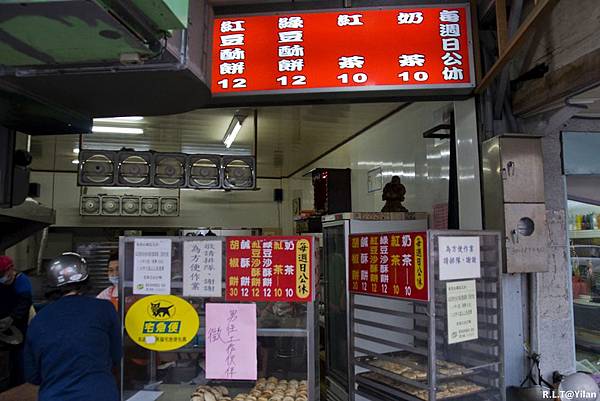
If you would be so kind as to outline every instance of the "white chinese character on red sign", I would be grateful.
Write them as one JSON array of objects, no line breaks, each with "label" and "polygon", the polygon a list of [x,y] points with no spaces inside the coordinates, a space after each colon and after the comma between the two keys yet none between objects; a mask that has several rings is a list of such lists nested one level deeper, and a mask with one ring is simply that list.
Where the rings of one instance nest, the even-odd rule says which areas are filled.
[{"label": "white chinese character on red sign", "polygon": [[251,247],[251,245],[250,240],[242,240],[240,244],[240,249],[250,249]]},{"label": "white chinese character on red sign", "polygon": [[220,29],[222,33],[231,32],[236,32],[245,31],[243,25],[246,21],[225,21],[221,22],[221,24]]},{"label": "white chinese character on red sign", "polygon": [[241,74],[244,72],[245,66],[244,62],[239,62],[235,63],[224,63],[220,64],[220,71],[221,75],[230,75]]},{"label": "white chinese character on red sign", "polygon": [[263,278],[262,282],[262,286],[265,287],[271,287],[272,285],[272,278]]},{"label": "white chinese character on red sign", "polygon": [[292,265],[285,265],[284,270],[284,275],[294,275],[294,266]]},{"label": "white chinese character on red sign", "polygon": [[459,53],[453,52],[447,52],[442,58],[443,62],[444,60],[444,65],[449,66],[458,65],[462,65],[462,57]]},{"label": "white chinese character on red sign", "polygon": [[250,258],[241,258],[240,261],[240,267],[243,268],[249,268],[250,266]]},{"label": "white chinese character on red sign", "polygon": [[380,272],[383,273],[388,273],[389,271],[389,266],[386,264],[381,264],[380,267]]},{"label": "white chinese character on red sign", "polygon": [[386,274],[381,274],[381,280],[380,278],[381,283],[388,283],[389,281],[389,276]]},{"label": "white chinese character on red sign", "polygon": [[440,13],[440,21],[443,22],[459,22],[460,18],[459,11],[457,10],[442,10]]},{"label": "white chinese character on red sign", "polygon": [[235,34],[231,35],[224,35],[220,36],[221,42],[221,46],[231,46],[244,45],[244,34]]},{"label": "white chinese character on red sign", "polygon": [[267,267],[267,268],[272,266],[273,262],[272,263],[272,259],[263,259],[263,267]]},{"label": "white chinese character on red sign", "polygon": [[402,257],[402,266],[412,266],[412,255],[410,254],[403,254]]},{"label": "white chinese character on red sign", "polygon": [[231,49],[221,49],[220,52],[220,60],[224,61],[239,60],[244,60],[245,58],[245,51],[240,48],[235,48]]},{"label": "white chinese character on red sign", "polygon": [[279,32],[279,42],[281,43],[298,42],[302,42],[303,40],[303,31],[287,31],[283,32]]},{"label": "white chinese character on red sign", "polygon": [[263,277],[271,277],[272,275],[272,269],[270,268],[266,268],[264,269],[263,270]]},{"label": "white chinese character on red sign", "polygon": [[364,281],[368,280],[368,271],[364,270],[361,270],[361,280]]},{"label": "white chinese character on red sign", "polygon": [[338,59],[340,69],[362,68],[365,62],[365,58],[362,56],[343,56]]},{"label": "white chinese character on red sign", "polygon": [[425,60],[425,55],[419,54],[404,54],[399,56],[399,63],[400,67],[405,67],[424,66]]},{"label": "white chinese character on red sign", "polygon": [[456,51],[460,50],[460,43],[459,39],[455,38],[445,38],[443,39],[442,40],[442,47],[444,51]]},{"label": "white chinese character on red sign", "polygon": [[240,285],[246,287],[250,285],[250,277],[246,276],[242,277],[241,277],[240,281]]},{"label": "white chinese character on red sign", "polygon": [[289,60],[280,60],[278,64],[280,73],[281,72],[290,71],[302,71],[302,70],[304,66],[304,60],[302,59],[293,59]]},{"label": "white chinese character on red sign", "polygon": [[460,25],[458,24],[440,24],[440,36],[445,37],[460,37]]},{"label": "white chinese character on red sign", "polygon": [[424,19],[423,14],[422,12],[409,12],[411,13],[400,12],[398,15],[397,20],[398,18],[398,24],[420,24],[422,23]]},{"label": "white chinese character on red sign", "polygon": [[450,67],[445,67],[443,71],[443,74],[444,80],[462,80],[464,77],[463,70],[459,68],[455,67],[449,68]]},{"label": "white chinese character on red sign", "polygon": [[412,240],[410,235],[403,235],[402,238],[402,247],[410,247],[412,244]]},{"label": "white chinese character on red sign", "polygon": [[346,26],[357,26],[364,25],[364,24],[361,20],[362,16],[361,14],[349,15],[341,14],[343,15],[339,15],[337,21],[337,25],[341,27]]},{"label": "white chinese character on red sign", "polygon": [[368,263],[368,254],[364,253],[361,253],[360,256],[360,262],[361,264],[365,264]]},{"label": "white chinese character on red sign", "polygon": [[295,45],[291,46],[279,46],[278,51],[279,57],[303,57],[304,55],[304,47],[299,45]]},{"label": "white chinese character on red sign", "polygon": [[301,17],[295,16],[293,17],[280,17],[278,23],[279,30],[280,29],[284,29],[293,28],[291,29],[303,28],[303,20]]},{"label": "white chinese character on red sign", "polygon": [[291,251],[295,249],[295,245],[294,241],[285,241],[284,244],[284,250],[289,251]]}]

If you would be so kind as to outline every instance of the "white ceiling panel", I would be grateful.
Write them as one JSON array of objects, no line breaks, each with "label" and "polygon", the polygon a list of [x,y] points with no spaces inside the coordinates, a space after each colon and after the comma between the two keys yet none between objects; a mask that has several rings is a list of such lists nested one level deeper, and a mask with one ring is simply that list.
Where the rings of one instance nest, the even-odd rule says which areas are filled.
[{"label": "white ceiling panel", "polygon": [[[361,104],[270,107],[258,108],[258,152],[257,157],[258,175],[264,177],[277,177],[286,176],[345,140],[400,105],[399,103]],[[141,122],[122,126],[144,128],[144,135],[118,134],[88,134],[82,136],[83,149],[95,149],[116,150],[126,147],[140,151],[149,150],[164,152],[239,154],[254,154],[254,110],[246,109],[249,114],[233,146],[228,151],[223,144],[223,136],[237,109],[224,108],[220,109],[204,109],[171,116],[147,117]],[[75,171],[77,166],[71,162],[78,157],[72,150],[78,147],[79,137],[75,135],[32,137],[33,168],[37,170],[60,171]],[[116,125],[108,122],[102,125]]]}]

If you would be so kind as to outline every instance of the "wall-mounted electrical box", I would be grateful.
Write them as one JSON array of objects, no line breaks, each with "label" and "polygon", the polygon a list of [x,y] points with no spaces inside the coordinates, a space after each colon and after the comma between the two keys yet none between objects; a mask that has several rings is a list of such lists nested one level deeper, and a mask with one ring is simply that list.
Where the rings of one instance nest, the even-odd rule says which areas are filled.
[{"label": "wall-mounted electrical box", "polygon": [[499,229],[504,233],[505,247],[504,269],[506,273],[544,272],[548,270],[547,255],[548,231],[546,221],[546,212],[544,194],[544,183],[541,138],[522,135],[503,135],[485,141],[482,148],[484,185],[485,229]]}]

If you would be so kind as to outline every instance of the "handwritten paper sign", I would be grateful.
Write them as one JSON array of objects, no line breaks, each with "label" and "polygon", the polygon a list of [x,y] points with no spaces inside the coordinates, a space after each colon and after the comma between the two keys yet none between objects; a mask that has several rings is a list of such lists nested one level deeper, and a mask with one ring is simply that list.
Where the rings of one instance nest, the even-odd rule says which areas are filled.
[{"label": "handwritten paper sign", "polygon": [[228,304],[206,303],[206,379],[236,380],[257,380],[257,341],[256,304]]},{"label": "handwritten paper sign", "polygon": [[133,294],[147,295],[160,294],[170,294],[171,290],[171,239],[147,238],[136,238],[134,244]]},{"label": "handwritten paper sign", "polygon": [[226,245],[226,301],[263,302],[310,302],[313,298],[312,285],[312,238],[308,236],[260,237],[228,237]]},{"label": "handwritten paper sign", "polygon": [[479,237],[456,236],[450,237],[445,237],[439,236],[439,270],[440,280],[452,280],[473,278],[477,278],[481,277],[480,242]]},{"label": "handwritten paper sign", "polygon": [[221,297],[222,293],[222,242],[219,240],[206,240],[204,241],[185,241],[183,244],[183,295],[187,297]]},{"label": "handwritten paper sign", "polygon": [[477,295],[476,297],[476,284],[475,280],[468,280],[466,281],[456,281],[446,283],[448,338],[448,344],[452,344],[478,339]]}]

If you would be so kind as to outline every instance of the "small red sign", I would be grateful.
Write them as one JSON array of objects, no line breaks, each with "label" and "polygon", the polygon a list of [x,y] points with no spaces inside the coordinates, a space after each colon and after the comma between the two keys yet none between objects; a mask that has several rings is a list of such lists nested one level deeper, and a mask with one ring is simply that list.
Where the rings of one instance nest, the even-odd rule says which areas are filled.
[{"label": "small red sign", "polygon": [[226,243],[226,300],[231,301],[262,302],[309,302],[313,300],[312,285],[312,238],[308,236],[268,237],[255,237],[228,237]]},{"label": "small red sign", "polygon": [[469,6],[446,4],[442,6],[418,6],[375,9],[347,9],[323,12],[287,12],[274,15],[245,15],[222,18],[215,18],[213,32],[211,90],[214,95],[247,93],[251,94],[320,92],[327,91],[340,92],[368,90],[438,89],[469,88],[475,85],[472,71]]},{"label": "small red sign", "polygon": [[429,300],[428,285],[427,254],[426,232],[421,232],[408,233],[358,234],[350,236],[350,277],[349,288],[350,292],[356,293],[425,301]]}]

